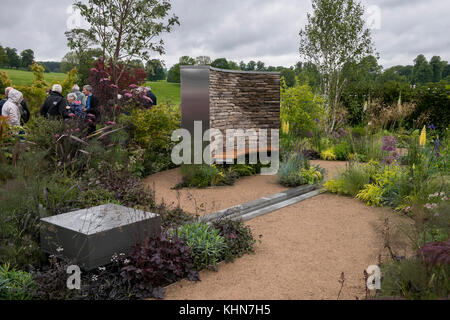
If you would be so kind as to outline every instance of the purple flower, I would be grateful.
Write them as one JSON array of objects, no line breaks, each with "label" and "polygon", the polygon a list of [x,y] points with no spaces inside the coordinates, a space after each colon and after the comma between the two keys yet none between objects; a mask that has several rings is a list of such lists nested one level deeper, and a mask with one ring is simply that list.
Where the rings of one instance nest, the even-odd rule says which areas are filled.
[{"label": "purple flower", "polygon": [[127,93],[124,94],[125,97],[129,99],[133,97],[133,95],[132,94],[127,92]]},{"label": "purple flower", "polygon": [[135,84],[131,84],[129,87],[132,89],[136,89],[139,87]]},{"label": "purple flower", "polygon": [[430,124],[430,126],[429,124],[427,128],[433,130],[435,130],[436,129],[434,125],[432,124]]},{"label": "purple flower", "polygon": [[236,239],[238,237],[233,233],[232,233],[228,236],[232,239]]},{"label": "purple flower", "polygon": [[118,89],[118,86],[114,84],[111,84],[110,87],[114,89]]},{"label": "purple flower", "polygon": [[153,102],[152,99],[147,96],[144,95],[143,97],[142,95],[142,99],[148,102]]},{"label": "purple flower", "polygon": [[435,143],[434,147],[434,151],[437,157],[438,156],[439,158],[440,154],[440,139],[438,138],[437,137]]},{"label": "purple flower", "polygon": [[399,160],[399,154],[395,151],[393,152],[391,152],[386,158],[382,160],[383,163],[387,165],[390,165]]},{"label": "purple flower", "polygon": [[396,151],[396,148],[397,140],[395,137],[391,136],[384,136],[382,139],[383,147],[382,145],[382,150],[385,151]]},{"label": "purple flower", "polygon": [[315,121],[318,125],[319,122],[319,119],[317,118],[316,117]]}]

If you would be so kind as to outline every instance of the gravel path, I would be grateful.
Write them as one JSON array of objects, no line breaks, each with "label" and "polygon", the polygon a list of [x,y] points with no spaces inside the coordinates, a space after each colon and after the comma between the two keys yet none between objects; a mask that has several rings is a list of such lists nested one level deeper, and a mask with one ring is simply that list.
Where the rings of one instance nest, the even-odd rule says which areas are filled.
[{"label": "gravel path", "polygon": [[324,194],[247,222],[256,237],[262,234],[262,242],[256,246],[256,254],[244,256],[233,263],[219,265],[217,272],[207,270],[200,273],[201,282],[180,281],[166,289],[166,299],[213,300],[232,299],[336,299],[340,290],[339,278],[343,271],[345,276],[345,284],[341,294],[341,299],[352,299],[364,297],[365,290],[363,276],[363,272],[370,264],[377,264],[379,254],[383,254],[380,234],[376,232],[374,226],[381,224],[386,215],[394,215],[390,210],[366,207],[363,203],[353,199],[334,195]]},{"label": "gravel path", "polygon": [[[173,190],[172,188],[177,184],[182,181],[182,177],[178,168],[155,174],[144,179],[144,183],[150,186],[155,192],[156,199],[158,203],[164,203],[169,206],[179,206],[187,212],[202,215],[214,212],[277,193],[284,191],[287,189],[279,184],[277,176],[267,176],[257,175],[249,177],[243,177],[237,180],[233,186],[226,186],[197,189],[189,189]],[[316,161],[311,161],[311,164],[318,164],[327,169],[329,173],[328,176],[334,175],[338,169],[345,168],[346,162],[334,162],[318,160]]]},{"label": "gravel path", "polygon": [[[361,202],[351,198],[327,194],[323,194],[318,196],[257,218],[247,222],[256,238],[260,238],[262,242],[256,244],[256,255],[246,255],[232,263],[221,263],[218,267],[218,272],[205,270],[200,273],[201,282],[191,282],[183,280],[168,287],[166,291],[166,299],[210,300],[235,299],[336,299],[340,289],[339,279],[343,271],[345,276],[345,282],[340,298],[345,299],[363,298],[365,292],[363,272],[370,264],[377,264],[379,254],[383,254],[381,235],[376,229],[386,217],[397,218],[391,210],[367,207]],[[234,187],[226,187],[195,190],[188,190],[206,202],[212,200],[217,201],[213,207],[217,210],[285,190],[276,183],[276,177],[255,176],[239,180]],[[171,198],[173,190],[167,188],[178,175],[176,170],[149,177],[146,182],[154,182],[160,187],[159,197]],[[328,169],[330,176],[334,175],[339,168],[345,168],[345,162],[313,161]],[[183,205],[189,208],[189,202],[183,197]]]}]

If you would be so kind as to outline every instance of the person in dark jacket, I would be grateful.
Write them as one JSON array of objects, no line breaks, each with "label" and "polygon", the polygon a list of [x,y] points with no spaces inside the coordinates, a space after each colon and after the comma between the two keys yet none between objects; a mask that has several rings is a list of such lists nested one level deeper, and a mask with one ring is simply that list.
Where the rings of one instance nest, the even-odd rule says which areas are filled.
[{"label": "person in dark jacket", "polygon": [[64,119],[69,118],[69,116],[66,108],[68,104],[66,100],[62,94],[62,86],[58,84],[54,84],[49,94],[40,110],[40,114],[45,117],[60,117]]},{"label": "person in dark jacket", "polygon": [[147,97],[149,97],[152,101],[152,106],[155,105],[157,105],[157,98],[153,92],[151,91],[151,87],[146,87],[145,90],[146,88],[146,93]]},{"label": "person in dark jacket", "polygon": [[[30,118],[30,112],[28,108],[25,100],[22,100],[21,105],[22,108],[21,113],[21,123],[22,125],[28,122]],[[0,101],[0,114],[1,114],[3,106],[6,102],[8,99],[8,95],[9,91],[13,89],[12,87],[9,87],[5,89],[5,94],[6,98]]]},{"label": "person in dark jacket", "polygon": [[83,92],[86,97],[86,107],[82,109],[89,114],[93,114],[96,118],[98,117],[99,119],[100,115],[100,104],[98,98],[93,95],[92,92],[92,86],[88,85],[87,85],[83,87]]},{"label": "person in dark jacket", "polygon": [[87,85],[83,87],[83,93],[86,97],[86,107],[82,110],[87,113],[87,117],[90,124],[89,129],[89,133],[93,133],[96,129],[96,125],[95,124],[100,121],[100,103],[98,98],[93,95],[92,90],[92,86],[88,85]]}]

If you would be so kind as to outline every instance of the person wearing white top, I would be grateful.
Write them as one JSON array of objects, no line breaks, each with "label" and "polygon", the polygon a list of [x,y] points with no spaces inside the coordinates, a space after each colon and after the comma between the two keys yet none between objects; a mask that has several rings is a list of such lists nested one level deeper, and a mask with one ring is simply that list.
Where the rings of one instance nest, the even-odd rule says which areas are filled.
[{"label": "person wearing white top", "polygon": [[8,117],[8,123],[13,126],[20,126],[21,124],[20,120],[21,118],[21,105],[20,105],[23,99],[23,94],[19,91],[15,89],[11,89],[8,94],[8,99],[6,103],[4,105],[2,109],[2,116],[7,117]]}]

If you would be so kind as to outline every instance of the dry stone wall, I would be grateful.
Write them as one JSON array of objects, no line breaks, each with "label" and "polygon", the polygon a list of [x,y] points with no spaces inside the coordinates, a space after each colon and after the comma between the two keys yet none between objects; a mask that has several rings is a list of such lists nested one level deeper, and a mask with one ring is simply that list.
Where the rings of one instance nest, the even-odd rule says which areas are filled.
[{"label": "dry stone wall", "polygon": [[[257,132],[261,129],[267,129],[269,148],[270,146],[270,129],[280,129],[280,73],[228,71],[210,68],[210,75],[209,93],[210,103],[210,128],[219,129],[224,133],[228,129],[253,129]],[[226,140],[223,145],[233,144],[233,141]],[[253,138],[246,136],[247,146],[249,139],[253,140]]]}]

